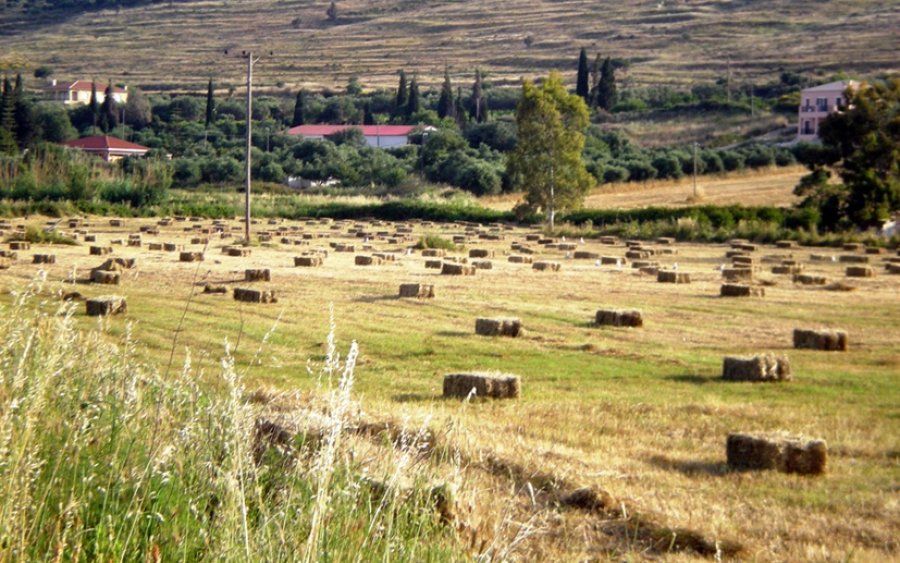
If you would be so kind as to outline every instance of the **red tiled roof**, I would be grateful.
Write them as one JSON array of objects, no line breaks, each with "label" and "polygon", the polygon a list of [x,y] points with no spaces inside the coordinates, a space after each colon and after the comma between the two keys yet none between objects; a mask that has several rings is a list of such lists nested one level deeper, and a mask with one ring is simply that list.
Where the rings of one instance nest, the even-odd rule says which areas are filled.
[{"label": "red tiled roof", "polygon": [[108,150],[119,151],[125,151],[146,152],[150,149],[144,146],[126,141],[115,137],[107,136],[91,136],[63,142],[62,145],[89,151],[104,151]]},{"label": "red tiled roof", "polygon": [[314,136],[326,136],[334,134],[347,129],[353,128],[361,130],[364,136],[408,136],[418,127],[413,125],[301,125],[289,129],[288,133],[291,135]]},{"label": "red tiled roof", "polygon": [[[91,91],[93,82],[85,80],[75,80],[77,81],[59,83],[48,88],[52,91],[68,91],[72,90],[79,91]],[[97,91],[101,93],[105,92],[106,84],[96,82]],[[113,85],[113,93],[126,93],[127,90]]]}]

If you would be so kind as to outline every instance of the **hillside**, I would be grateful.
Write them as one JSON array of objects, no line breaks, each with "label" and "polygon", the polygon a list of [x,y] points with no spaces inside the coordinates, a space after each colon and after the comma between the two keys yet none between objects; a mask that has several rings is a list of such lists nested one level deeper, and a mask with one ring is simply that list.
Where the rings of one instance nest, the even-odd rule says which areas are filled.
[{"label": "hillside", "polygon": [[50,66],[57,77],[123,81],[149,89],[200,89],[210,74],[224,84],[240,85],[243,70],[240,61],[223,55],[224,48],[275,51],[258,69],[258,82],[268,87],[341,86],[355,73],[367,87],[394,85],[398,68],[417,73],[422,81],[434,85],[447,65],[455,78],[468,84],[474,66],[485,68],[494,84],[514,83],[522,76],[544,75],[550,69],[574,70],[579,47],[631,62],[630,67],[619,75],[623,85],[686,85],[727,75],[729,64],[735,86],[770,78],[785,69],[827,76],[839,71],[862,76],[899,70],[896,55],[900,46],[900,6],[894,0],[689,0],[634,0],[623,2],[575,0],[339,0],[335,22],[326,17],[328,2],[307,0],[202,0],[163,3],[74,14],[27,15],[14,8],[0,9],[0,68]]}]

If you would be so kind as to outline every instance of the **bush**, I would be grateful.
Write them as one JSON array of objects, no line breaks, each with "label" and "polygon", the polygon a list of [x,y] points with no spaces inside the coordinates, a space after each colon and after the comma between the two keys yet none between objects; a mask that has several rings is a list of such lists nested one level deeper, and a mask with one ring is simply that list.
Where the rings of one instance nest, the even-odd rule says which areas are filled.
[{"label": "bush", "polygon": [[670,153],[666,153],[658,156],[652,161],[652,167],[656,169],[657,177],[675,179],[681,178],[684,174],[682,168],[682,164],[676,156]]},{"label": "bush", "polygon": [[238,182],[243,179],[244,175],[242,164],[233,158],[227,157],[206,160],[201,166],[202,170],[202,177],[204,182],[215,183],[220,183]]},{"label": "bush", "polygon": [[620,166],[607,166],[603,173],[603,180],[605,183],[624,182],[629,179],[629,171],[627,168]]},{"label": "bush", "polygon": [[645,181],[653,179],[657,177],[657,171],[651,163],[645,160],[628,160],[621,164],[628,170],[630,180],[635,181]]},{"label": "bush", "polygon": [[420,238],[413,247],[420,250],[425,249],[442,249],[452,251],[454,251],[458,249],[457,245],[450,240],[441,237],[436,235],[427,235]]},{"label": "bush", "polygon": [[192,187],[198,185],[203,178],[200,165],[194,158],[180,158],[173,161],[173,180],[176,185],[182,187]]},{"label": "bush", "polygon": [[619,101],[612,109],[613,113],[646,111],[648,107],[647,103],[643,100],[638,98],[630,98],[630,99]]},{"label": "bush", "polygon": [[742,171],[745,167],[745,161],[744,156],[739,153],[732,151],[725,151],[721,157],[725,170],[730,172],[735,171]]}]

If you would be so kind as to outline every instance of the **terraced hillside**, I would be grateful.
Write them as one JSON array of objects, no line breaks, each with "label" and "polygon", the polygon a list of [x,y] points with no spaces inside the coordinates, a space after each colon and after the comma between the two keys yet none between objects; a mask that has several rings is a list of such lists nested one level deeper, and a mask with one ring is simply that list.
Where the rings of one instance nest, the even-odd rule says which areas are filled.
[{"label": "terraced hillside", "polygon": [[84,77],[122,81],[152,89],[199,89],[212,74],[222,83],[240,84],[241,63],[222,54],[225,47],[275,51],[259,70],[258,80],[268,87],[292,87],[300,84],[338,86],[357,73],[365,86],[394,85],[397,68],[416,72],[424,83],[435,84],[447,65],[455,77],[469,82],[475,65],[486,69],[495,84],[516,82],[521,76],[543,75],[550,69],[573,69],[579,47],[632,62],[620,78],[628,85],[685,85],[727,75],[729,64],[736,85],[773,76],[782,69],[830,74],[839,71],[867,75],[899,70],[896,54],[900,48],[900,4],[893,0],[632,0],[621,2],[586,0],[338,0],[336,20],[327,17],[327,0],[201,0],[163,3],[118,10],[104,10],[69,16],[29,16],[12,9],[0,10],[0,68],[52,66],[59,78]]}]

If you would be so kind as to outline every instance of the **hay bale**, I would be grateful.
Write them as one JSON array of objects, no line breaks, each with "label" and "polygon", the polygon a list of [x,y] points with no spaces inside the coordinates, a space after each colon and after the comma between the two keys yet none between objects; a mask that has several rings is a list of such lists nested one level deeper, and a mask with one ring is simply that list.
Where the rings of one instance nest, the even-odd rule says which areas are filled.
[{"label": "hay bale", "polygon": [[765,295],[765,291],[763,287],[756,287],[744,284],[731,284],[727,283],[720,286],[720,296],[725,297],[762,297]]},{"label": "hay bale", "polygon": [[687,284],[691,282],[689,273],[665,270],[659,270],[657,276],[657,283],[664,283]]},{"label": "hay bale", "polygon": [[900,274],[900,264],[894,263],[889,263],[885,265],[886,271],[890,274]]},{"label": "hay bale", "polygon": [[380,265],[382,262],[382,260],[373,256],[367,255],[356,255],[354,259],[355,265],[360,266]]},{"label": "hay bale", "polygon": [[5,270],[9,269],[12,265],[12,260],[8,259],[9,258],[0,257],[0,270]]},{"label": "hay bale", "polygon": [[618,244],[618,240],[617,237],[611,236],[602,236],[598,239],[600,243],[606,245],[614,245]]},{"label": "hay bale", "polygon": [[295,267],[317,267],[323,265],[323,258],[318,255],[306,255],[294,257],[294,263]]},{"label": "hay bale", "polygon": [[90,246],[89,253],[91,255],[106,255],[112,253],[112,247]]},{"label": "hay bale", "polygon": [[475,324],[475,330],[476,334],[484,336],[500,336],[517,337],[523,334],[521,320],[517,318],[477,318]]},{"label": "hay bale", "polygon": [[487,249],[470,249],[468,256],[471,258],[489,258],[494,256],[494,252]]},{"label": "hay bale", "polygon": [[865,249],[865,253],[869,255],[879,255],[883,253],[883,249],[879,247],[866,247]]},{"label": "hay bale", "polygon": [[674,242],[676,242],[674,237],[658,237],[655,242],[658,244],[665,245],[671,245],[676,243]]},{"label": "hay bale", "polygon": [[573,255],[574,259],[579,259],[596,260],[600,258],[600,254],[596,252],[584,251],[575,251]]},{"label": "hay bale", "polygon": [[823,440],[810,440],[805,438],[781,434],[767,435],[729,434],[726,443],[726,452],[728,467],[740,470],[776,470],[781,472],[808,475],[818,475],[825,472],[827,463],[827,443]]},{"label": "hay bale", "polygon": [[723,361],[723,369],[722,378],[729,381],[788,381],[792,379],[792,372],[788,358],[784,356],[778,356],[769,353],[760,355],[747,357],[726,356]]},{"label": "hay bale", "polygon": [[109,220],[109,225],[112,227],[121,227],[124,225],[124,221],[119,219],[113,219]]},{"label": "hay bale", "polygon": [[810,260],[814,262],[831,262],[836,261],[836,257],[832,255],[814,254],[810,254]]},{"label": "hay bale", "polygon": [[493,265],[492,261],[488,260],[479,260],[477,261],[473,261],[472,264],[476,269],[489,270],[493,270]]},{"label": "hay bale", "polygon": [[207,237],[193,237],[190,241],[191,244],[200,245],[200,244],[204,245],[209,243],[209,238]]},{"label": "hay bale", "polygon": [[277,302],[275,295],[273,290],[263,290],[243,288],[234,288],[233,296],[236,301],[255,303],[273,303]]},{"label": "hay bale", "polygon": [[395,253],[385,252],[377,252],[372,254],[373,257],[381,260],[384,262],[396,262],[397,255]]},{"label": "hay bale", "polygon": [[12,260],[16,260],[18,256],[18,253],[14,251],[10,250],[0,250],[0,258],[6,258]]},{"label": "hay bale", "polygon": [[753,258],[749,256],[734,256],[731,260],[733,265],[736,267],[751,267],[754,262]]},{"label": "hay bale", "polygon": [[786,249],[795,248],[797,245],[796,241],[788,240],[780,240],[775,242],[775,247],[782,249]]},{"label": "hay bale", "polygon": [[639,250],[630,250],[625,253],[625,258],[632,260],[641,260],[650,258],[651,254],[650,250],[644,249]]},{"label": "hay bale", "polygon": [[96,242],[96,235],[90,234],[85,234],[84,237],[84,241],[87,242]]},{"label": "hay bale", "polygon": [[781,265],[779,266],[773,266],[771,270],[773,274],[789,275],[793,275],[802,273],[803,269],[803,265]]},{"label": "hay bale", "polygon": [[423,249],[421,253],[423,257],[443,257],[446,255],[446,251],[442,249],[427,248]]},{"label": "hay bale", "polygon": [[508,258],[508,262],[512,263],[531,264],[533,263],[533,259],[531,256],[511,255]]},{"label": "hay bale", "polygon": [[751,281],[753,276],[752,268],[737,267],[735,268],[725,268],[721,271],[723,278],[729,281]]},{"label": "hay bale", "polygon": [[271,281],[271,276],[270,269],[245,269],[245,281],[250,282],[264,281],[267,282]]},{"label": "hay bale", "polygon": [[866,266],[850,266],[846,268],[845,273],[847,277],[874,277],[875,273],[872,267]]},{"label": "hay bale", "polygon": [[623,265],[626,261],[623,257],[609,256],[601,256],[600,261],[602,265]]},{"label": "hay bale", "polygon": [[33,254],[33,264],[56,264],[56,256],[52,254]]},{"label": "hay bale", "polygon": [[441,269],[443,265],[443,261],[441,260],[426,260],[425,263],[425,268],[432,269]]},{"label": "hay bale", "polygon": [[127,304],[125,298],[121,296],[112,295],[108,295],[86,300],[86,314],[89,316],[103,316],[119,314],[127,312]]},{"label": "hay bale", "polygon": [[203,294],[227,294],[227,288],[224,286],[215,286],[208,283],[204,285]]},{"label": "hay bale", "polygon": [[869,257],[865,255],[840,255],[837,260],[841,263],[869,263]]},{"label": "hay bale", "polygon": [[827,283],[827,280],[824,276],[808,274],[798,274],[793,276],[793,281],[802,285],[823,285]]},{"label": "hay bale", "polygon": [[148,246],[148,250],[151,251],[162,251],[163,249],[163,244],[161,243],[149,243]]},{"label": "hay bale", "polygon": [[179,262],[199,262],[204,260],[204,256],[202,252],[182,251],[179,256]]},{"label": "hay bale", "polygon": [[826,330],[794,329],[793,334],[793,347],[799,349],[808,349],[828,351],[846,351],[849,349],[847,332],[840,330]]},{"label": "hay bale", "polygon": [[595,324],[602,326],[631,327],[643,327],[642,313],[638,310],[622,310],[602,309],[596,311],[595,320]]},{"label": "hay bale", "polygon": [[445,375],[443,382],[443,397],[468,398],[471,394],[476,397],[505,398],[519,398],[521,394],[521,380],[519,376],[506,374],[476,373],[462,373]]},{"label": "hay bale", "polygon": [[115,271],[122,271],[136,267],[136,259],[132,258],[126,258],[114,257],[108,259],[99,266],[92,269],[92,270]]},{"label": "hay bale", "polygon": [[107,271],[95,269],[90,272],[90,279],[92,283],[112,285],[119,285],[121,277],[119,271]]},{"label": "hay bale", "polygon": [[[441,275],[475,275],[476,269],[474,266],[449,262],[443,262],[441,265]],[[426,268],[428,263],[426,261]]]},{"label": "hay bale", "polygon": [[404,298],[434,298],[434,286],[430,284],[406,283],[399,286],[399,297]]},{"label": "hay bale", "polygon": [[860,243],[845,243],[842,245],[842,249],[846,251],[858,251],[863,249],[863,245]]},{"label": "hay bale", "polygon": [[183,250],[183,245],[178,244],[174,243],[163,243],[163,250],[167,252],[174,252]]},{"label": "hay bale", "polygon": [[251,249],[249,248],[238,246],[227,246],[223,248],[224,253],[231,257],[247,257],[251,255]]},{"label": "hay bale", "polygon": [[576,244],[572,243],[559,243],[556,248],[561,251],[567,252],[571,252],[576,250],[577,246]]},{"label": "hay bale", "polygon": [[532,269],[538,271],[549,271],[556,272],[560,271],[561,266],[559,262],[551,261],[539,261],[532,264]]}]

